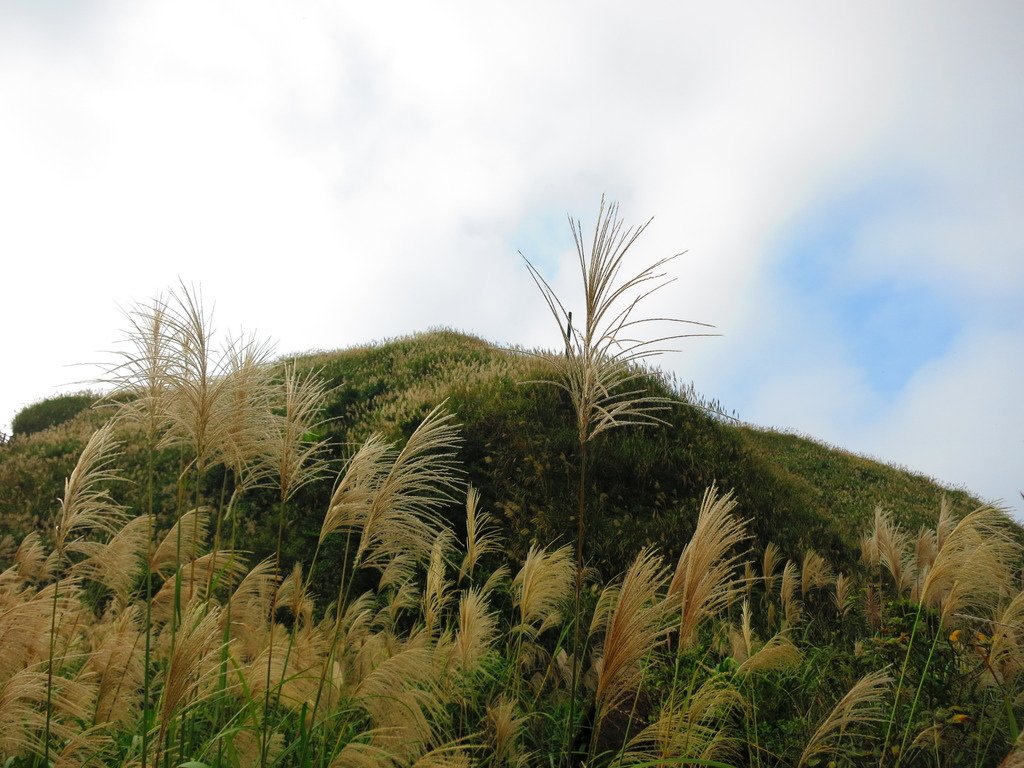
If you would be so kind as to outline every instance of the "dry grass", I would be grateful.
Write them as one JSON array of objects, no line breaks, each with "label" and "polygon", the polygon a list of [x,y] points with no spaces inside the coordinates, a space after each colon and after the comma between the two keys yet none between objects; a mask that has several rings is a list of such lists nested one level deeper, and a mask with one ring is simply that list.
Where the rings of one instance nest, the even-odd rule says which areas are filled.
[{"label": "dry grass", "polygon": [[204,507],[191,510],[182,515],[179,519],[158,543],[149,560],[149,569],[151,573],[167,576],[181,563],[190,562],[198,557],[204,548],[207,537],[211,510]]},{"label": "dry grass", "polygon": [[495,764],[499,766],[517,766],[525,757],[519,744],[520,735],[527,718],[518,713],[516,702],[508,696],[501,695],[486,708],[489,741],[493,754]]},{"label": "dry grass", "polygon": [[423,561],[429,558],[437,532],[447,526],[438,511],[453,500],[460,487],[460,473],[454,459],[460,439],[453,417],[439,406],[430,412],[400,449],[376,435],[371,437],[352,458],[332,497],[320,534],[321,542],[334,531],[349,530],[359,534],[354,560],[358,564],[382,569],[394,558],[404,554]]},{"label": "dry grass", "polygon": [[144,639],[140,606],[134,604],[98,626],[92,650],[86,662],[85,669],[97,678],[97,692],[94,721],[98,724],[110,723],[120,727],[129,726],[136,722],[143,705],[138,693],[142,689],[144,673]]},{"label": "dry grass", "polygon": [[874,524],[871,532],[862,542],[863,559],[870,566],[884,568],[890,576],[894,587],[897,593],[902,593],[910,589],[913,578],[913,562],[910,536],[894,522],[891,515],[880,507],[875,507]]},{"label": "dry grass", "polygon": [[112,501],[107,485],[119,479],[113,467],[119,445],[116,439],[116,422],[112,421],[92,434],[72,472],[65,482],[64,491],[54,528],[54,549],[60,558],[75,550],[84,542],[87,535],[95,533],[113,534],[118,531],[127,518],[127,511]]},{"label": "dry grass", "polygon": [[771,598],[774,592],[775,586],[777,579],[776,572],[780,563],[782,562],[782,555],[777,545],[773,542],[768,542],[765,547],[762,557],[761,571],[764,590],[766,597]]},{"label": "dry grass", "polygon": [[[759,706],[739,695],[784,683],[787,696],[771,704],[820,725],[799,747],[769,721],[779,764],[813,765],[842,755],[881,734],[879,705],[890,679],[884,668],[857,680],[838,643],[828,650],[840,669],[814,668],[819,635],[866,628],[852,574],[835,577],[822,557],[805,547],[800,567],[769,544],[756,567],[745,551],[748,530],[732,496],[709,488],[698,510],[694,534],[671,571],[653,549],[642,549],[619,584],[596,584],[587,593],[570,545],[551,550],[535,544],[520,564],[508,557],[484,500],[472,487],[464,497],[454,417],[433,408],[404,443],[371,434],[346,464],[325,507],[320,543],[341,532],[351,543],[340,562],[283,564],[280,551],[258,562],[222,542],[223,505],[197,505],[199,475],[220,465],[237,481],[231,506],[260,484],[272,486],[281,508],[323,470],[315,428],[324,391],[317,380],[288,367],[271,375],[266,348],[247,338],[213,349],[211,320],[192,291],[142,306],[131,337],[134,351],[121,360],[119,418],[89,438],[48,529],[2,545],[10,563],[0,576],[0,761],[12,768],[97,765],[338,766],[547,766],[571,759],[563,745],[583,729],[565,710],[590,713],[590,766],[733,760],[767,756],[749,723]],[[977,711],[994,723],[1018,706],[1024,658],[1024,604],[1012,568],[1019,553],[1000,512],[981,508],[959,519],[944,504],[935,525],[912,538],[880,510],[864,546],[880,623],[890,618],[883,598],[909,596],[957,627],[987,627],[988,634],[957,644],[957,663],[979,680]],[[629,328],[637,296],[612,311],[619,262],[638,232],[622,231],[613,207],[602,219],[595,244],[600,263],[587,262],[577,226],[581,266],[596,292],[587,300],[600,322],[566,330],[567,359],[593,353],[629,367],[648,353],[649,347],[602,348],[605,333]],[[150,444],[173,445],[191,471],[182,474],[182,509],[125,509],[112,500],[118,444],[129,424],[142,425]],[[596,415],[584,424],[586,438],[620,424],[656,417],[645,405],[595,390]],[[316,564],[337,572],[339,587],[326,606],[310,583]],[[814,673],[849,692],[830,708],[813,679],[803,691],[794,681]],[[915,721],[913,729],[934,750],[951,750],[942,728],[924,729]],[[834,583],[835,607],[815,616],[815,590]],[[449,522],[461,506],[465,511],[467,540],[458,543]],[[807,613],[799,631],[779,631],[772,613],[780,606],[791,628]],[[567,637],[590,626],[591,644],[570,648]],[[644,286],[657,279],[657,265],[625,285]],[[965,753],[948,751],[948,765]]]},{"label": "dry grass", "polygon": [[801,566],[801,595],[805,598],[809,595],[812,589],[824,587],[832,583],[833,575],[830,565],[823,557],[813,550],[809,549],[805,552]]},{"label": "dry grass", "polygon": [[565,355],[550,358],[555,375],[546,382],[565,390],[572,400],[581,444],[612,428],[661,422],[657,414],[671,406],[666,398],[650,396],[643,388],[631,386],[642,374],[637,364],[662,352],[661,346],[684,337],[704,334],[679,334],[643,339],[639,329],[651,323],[683,323],[704,327],[708,324],[664,318],[636,317],[636,311],[643,301],[671,281],[662,270],[675,256],[660,259],[627,279],[619,278],[626,255],[650,223],[627,228],[619,216],[617,203],[606,204],[602,198],[593,237],[589,244],[579,221],[570,219],[582,281],[584,310],[582,318],[577,314],[575,326],[572,315],[541,274],[528,259],[524,259],[561,332]]},{"label": "dry grass", "polygon": [[931,565],[921,577],[919,600],[925,604],[941,606],[943,617],[949,617],[958,612],[983,613],[992,609],[1002,597],[1010,593],[1012,577],[1011,566],[1019,555],[1019,545],[1012,539],[1006,513],[993,508],[983,507],[973,511],[961,519],[944,536]]},{"label": "dry grass", "polygon": [[735,688],[722,678],[711,677],[690,695],[665,702],[657,719],[634,737],[620,756],[613,764],[625,766],[689,764],[699,764],[735,758],[740,751],[738,741],[728,735],[728,721],[731,713],[741,706],[742,700]]},{"label": "dry grass", "polygon": [[780,590],[780,598],[786,625],[791,627],[797,624],[800,620],[803,610],[802,602],[796,597],[797,587],[800,581],[799,567],[791,560],[785,564],[783,571]]},{"label": "dry grass", "polygon": [[439,628],[443,612],[445,612],[453,598],[451,591],[452,583],[447,577],[447,554],[449,547],[448,537],[443,535],[437,537],[434,541],[429,560],[422,598],[422,611],[425,632],[433,637]]},{"label": "dry grass", "polygon": [[811,736],[797,763],[798,768],[811,764],[812,760],[820,761],[822,757],[828,755],[837,756],[841,754],[841,741],[845,738],[861,743],[870,737],[864,727],[882,720],[882,699],[892,680],[888,670],[883,669],[866,675],[855,683],[839,701]]},{"label": "dry grass", "polygon": [[667,583],[667,569],[659,556],[650,549],[639,554],[625,575],[609,617],[602,646],[597,658],[597,683],[595,693],[595,732],[599,735],[602,722],[611,712],[615,711],[639,688],[642,678],[641,661],[665,640],[669,627],[666,619],[677,608],[675,598],[663,599],[660,594]]},{"label": "dry grass", "polygon": [[321,415],[326,404],[328,391],[315,372],[300,374],[293,364],[285,364],[276,400],[280,405],[280,415],[275,415],[267,429],[263,429],[259,421],[255,420],[254,436],[264,453],[263,457],[271,474],[276,480],[281,502],[287,502],[299,489],[326,475],[327,466],[321,457],[324,447],[324,441],[308,438],[321,424]]},{"label": "dry grass", "polygon": [[764,643],[759,643],[752,626],[752,615],[748,601],[744,601],[742,608],[740,627],[730,627],[729,632],[731,655],[739,664],[737,672],[741,675],[762,673],[771,670],[793,669],[799,666],[803,655],[787,636],[778,633]]},{"label": "dry grass", "polygon": [[97,582],[110,590],[121,607],[127,606],[130,596],[142,574],[152,533],[152,519],[146,515],[133,518],[126,523],[106,542],[80,541],[74,549],[85,557],[76,563],[71,570],[74,575]]},{"label": "dry grass", "polygon": [[486,654],[490,651],[497,634],[497,616],[490,612],[485,595],[470,587],[462,596],[459,602],[457,627],[453,646],[455,662],[464,671],[471,670],[476,667]]},{"label": "dry grass", "polygon": [[467,490],[465,507],[466,511],[466,526],[467,532],[465,552],[459,571],[459,580],[467,576],[472,579],[473,572],[482,557],[500,551],[502,544],[502,537],[493,515],[479,509],[480,495],[476,488],[469,486]]},{"label": "dry grass", "polygon": [[516,630],[534,638],[560,622],[572,592],[576,571],[570,546],[564,546],[551,552],[535,547],[531,549],[513,582],[513,601],[519,615],[519,621]]},{"label": "dry grass", "polygon": [[[59,519],[73,521],[64,540],[66,566],[55,564],[38,536],[28,537],[0,581],[0,639],[10,651],[0,659],[0,723],[8,723],[0,746],[8,756],[42,752],[48,698],[52,755],[62,765],[82,764],[118,750],[106,729],[131,729],[145,706],[142,696],[145,634],[137,579],[144,563],[165,582],[152,598],[151,616],[162,629],[154,639],[156,714],[147,762],[178,754],[189,723],[219,697],[270,704],[262,718],[249,709],[249,725],[232,737],[232,753],[268,763],[287,750],[273,723],[285,711],[319,729],[330,729],[336,712],[358,712],[369,727],[326,751],[326,765],[472,765],[482,742],[491,745],[495,765],[527,765],[535,757],[521,745],[531,723],[516,692],[482,706],[483,731],[462,739],[450,708],[464,693],[455,679],[473,680],[488,659],[510,653],[522,674],[536,674],[536,658],[554,690],[568,690],[571,665],[563,651],[545,657],[541,643],[548,629],[564,624],[576,576],[571,549],[532,549],[510,585],[513,619],[508,625],[487,597],[509,577],[501,568],[481,587],[460,588],[450,574],[451,561],[464,563],[475,538],[478,553],[496,554],[477,518],[461,557],[445,528],[434,529],[430,554],[424,559],[421,545],[382,562],[380,590],[346,602],[337,618],[319,622],[299,566],[283,579],[272,557],[248,568],[241,554],[224,550],[208,552],[210,509],[190,510],[145,553],[151,519],[117,513],[101,524],[65,505]],[[735,518],[733,499],[711,488],[699,510],[696,530],[671,575],[655,551],[641,552],[619,585],[602,589],[590,623],[600,640],[594,652],[592,744],[597,744],[612,712],[624,716],[633,709],[679,611],[689,646],[697,642],[697,627],[729,611],[730,599],[740,590],[738,546],[744,542],[744,522]],[[920,579],[922,600],[995,610],[989,660],[998,685],[1014,685],[1022,667],[1020,594],[1007,599],[1004,580],[946,579],[954,564],[989,562],[1000,576],[1013,552],[999,513],[979,510],[948,526],[924,574],[918,578],[914,561],[907,578]],[[737,758],[743,747],[727,725],[742,699],[729,681],[713,674],[687,693],[675,689],[610,761],[622,765],[661,760]],[[878,703],[891,678],[885,670],[865,676],[822,718],[796,763],[807,765],[868,736],[880,715]],[[799,668],[805,655],[785,633],[760,642],[749,598],[744,600],[729,634],[736,681]],[[790,560],[782,571],[780,595],[790,626],[801,608],[796,596],[821,586],[830,569],[813,551],[806,552],[802,569]],[[331,514],[346,503],[370,510],[401,452],[387,445],[388,459],[379,466],[365,496],[356,495],[354,457],[332,499]],[[33,587],[66,568],[111,596],[107,612],[94,613],[77,579]],[[769,597],[779,555],[771,548],[762,558],[762,577],[749,581]],[[849,611],[849,581],[841,574],[835,585],[837,608]],[[45,669],[50,624],[54,625],[52,674]],[[288,605],[292,626],[279,623],[273,610]],[[475,493],[467,504],[467,517],[478,515]],[[420,617],[403,631],[402,615]],[[117,576],[105,572],[106,563],[119,564]],[[367,444],[370,455],[381,445],[374,437]],[[522,688],[542,696],[544,686]]]},{"label": "dry grass", "polygon": [[832,594],[833,601],[839,614],[844,617],[851,608],[852,599],[851,586],[851,579],[846,575],[841,573],[836,576],[834,584],[834,590]]},{"label": "dry grass", "polygon": [[728,605],[740,589],[735,572],[744,557],[738,548],[747,538],[743,520],[732,514],[737,504],[731,493],[720,496],[716,487],[712,486],[706,492],[699,511],[695,532],[681,554],[669,584],[669,595],[676,599],[680,607],[679,640],[685,644],[692,642],[698,627],[705,618],[714,615]]},{"label": "dry grass", "polygon": [[991,639],[988,654],[988,669],[998,685],[1009,687],[1013,685],[1024,670],[1024,591],[1016,595],[1001,609],[996,611],[991,623]]},{"label": "dry grass", "polygon": [[220,610],[217,606],[198,601],[188,605],[183,614],[180,633],[176,637],[177,642],[169,653],[163,689],[158,706],[156,749],[154,764],[158,763],[161,751],[166,748],[165,742],[181,710],[195,703],[200,696],[208,691],[209,684],[219,669]]}]

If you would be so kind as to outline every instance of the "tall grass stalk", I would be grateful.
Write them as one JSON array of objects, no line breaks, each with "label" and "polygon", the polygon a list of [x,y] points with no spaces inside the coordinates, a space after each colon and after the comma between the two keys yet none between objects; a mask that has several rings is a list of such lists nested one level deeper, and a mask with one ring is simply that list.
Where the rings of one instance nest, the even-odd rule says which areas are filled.
[{"label": "tall grass stalk", "polygon": [[[35,533],[15,548],[0,540],[0,620],[0,762],[15,768],[46,765],[240,766],[244,765],[465,767],[475,760],[494,767],[582,762],[597,768],[648,765],[724,765],[732,760],[797,766],[857,758],[862,743],[885,732],[888,763],[982,764],[999,760],[992,752],[1016,733],[1014,708],[1024,676],[1024,598],[1008,574],[1017,552],[997,514],[977,510],[957,523],[948,513],[905,547],[894,524],[877,526],[875,567],[893,576],[892,595],[917,602],[909,653],[877,632],[855,637],[856,621],[842,623],[845,600],[808,597],[836,568],[801,545],[802,568],[792,561],[783,570],[783,598],[804,603],[803,631],[760,640],[756,632],[774,630],[779,565],[795,552],[766,547],[757,577],[745,551],[747,526],[729,497],[708,489],[693,534],[671,571],[653,550],[644,549],[621,580],[599,591],[593,614],[581,607],[586,528],[561,550],[533,544],[517,572],[472,490],[463,498],[453,417],[433,410],[403,445],[373,435],[355,452],[332,490],[310,567],[281,574],[290,550],[284,527],[301,505],[293,489],[317,467],[315,417],[287,419],[286,393],[264,386],[303,379],[287,367],[265,370],[207,352],[208,382],[200,387],[195,349],[184,316],[164,335],[167,376],[125,378],[118,421],[93,435],[65,486],[49,549]],[[274,496],[269,547],[250,568],[236,548],[246,546],[240,512],[257,483]],[[941,660],[939,631],[962,620],[992,622],[992,637],[950,642],[959,656],[949,693],[932,693],[923,682]],[[147,473],[138,515],[120,507],[107,494],[114,473],[115,435],[136,438],[146,454],[125,452],[126,467]],[[841,681],[848,687],[880,653],[904,655],[898,688],[913,680],[913,696],[889,691],[887,668],[868,673],[830,708],[818,693]],[[311,587],[321,550],[336,533],[345,537],[332,610]],[[924,696],[963,702],[973,721],[959,714],[910,743],[915,719],[934,703]],[[160,450],[166,446],[178,456],[177,493],[164,511],[158,503]],[[766,699],[755,675],[795,667],[807,684]],[[585,439],[583,474],[569,481],[586,523],[587,472],[597,450]],[[450,522],[464,501],[467,537],[457,543]],[[815,722],[805,743],[795,744],[797,722]],[[925,660],[919,641],[930,626],[938,626]],[[204,398],[209,406],[206,426],[196,421]],[[363,575],[374,587],[354,598]],[[742,690],[747,695],[745,725],[739,722]],[[864,641],[856,656],[846,644]]]},{"label": "tall grass stalk", "polygon": [[920,673],[920,678],[911,703],[910,710],[906,717],[906,725],[903,738],[900,745],[895,764],[898,768],[902,761],[913,724],[914,718],[921,695],[924,683],[927,677],[931,662],[941,634],[941,624],[935,631],[924,666]]},{"label": "tall grass stalk", "polygon": [[588,446],[594,438],[612,428],[666,423],[659,415],[670,407],[670,400],[652,395],[642,386],[640,363],[661,353],[660,345],[688,336],[705,334],[676,334],[646,339],[636,337],[640,327],[655,322],[676,322],[708,327],[703,323],[658,317],[636,317],[638,305],[671,281],[661,269],[679,254],[660,259],[626,280],[619,277],[627,253],[651,222],[627,229],[618,214],[618,203],[606,204],[603,196],[589,248],[580,221],[569,219],[582,279],[584,298],[583,325],[574,328],[572,315],[539,270],[523,255],[525,263],[558,326],[566,354],[551,359],[552,377],[543,381],[567,392],[575,411],[578,459],[576,559],[577,577],[574,605],[575,622],[573,648],[574,665],[567,734],[575,729],[575,709],[579,675],[585,649],[580,614],[585,555]]},{"label": "tall grass stalk", "polygon": [[[276,542],[274,556],[274,575],[280,575],[285,522],[288,503],[297,491],[321,477],[326,466],[319,455],[324,446],[323,440],[309,439],[309,435],[322,424],[320,415],[324,407],[327,391],[313,372],[301,377],[293,364],[286,364],[281,383],[282,414],[274,423],[274,429],[261,437],[272,445],[269,457],[270,466],[278,481],[278,513]],[[266,684],[263,706],[263,725],[260,762],[261,768],[266,765],[269,734],[269,722],[274,643],[270,642],[268,650]],[[277,607],[277,589],[272,594],[269,612],[272,629]],[[285,658],[285,670],[291,650],[290,637]]]},{"label": "tall grass stalk", "polygon": [[[152,577],[149,567],[155,541],[155,454],[161,429],[164,423],[165,399],[169,384],[169,373],[172,363],[167,323],[169,309],[167,301],[161,294],[148,302],[135,305],[124,314],[128,325],[124,338],[128,348],[117,353],[117,362],[106,371],[105,380],[111,387],[111,401],[121,400],[119,411],[124,422],[140,424],[144,430],[146,457],[146,480],[145,507],[149,525],[149,543],[142,576],[145,588],[143,713],[147,712],[152,682]],[[147,768],[149,745],[149,729],[144,715],[140,718],[141,768]]]},{"label": "tall grass stalk", "polygon": [[48,649],[44,744],[44,759],[49,762],[53,706],[54,668],[58,621],[59,596],[64,567],[70,563],[70,555],[76,551],[81,551],[80,546],[85,537],[97,532],[112,536],[127,519],[125,510],[113,502],[104,486],[119,478],[111,465],[119,446],[114,436],[115,422],[111,421],[92,434],[72,472],[65,482],[63,495],[54,526],[54,553],[56,557],[56,576],[53,586]]}]

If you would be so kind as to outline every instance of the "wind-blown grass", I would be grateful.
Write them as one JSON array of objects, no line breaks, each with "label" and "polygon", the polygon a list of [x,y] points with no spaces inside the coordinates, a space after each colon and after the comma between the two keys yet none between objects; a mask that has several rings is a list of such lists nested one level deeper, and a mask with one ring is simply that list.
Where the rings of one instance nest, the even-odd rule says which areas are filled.
[{"label": "wind-blown grass", "polygon": [[[744,498],[709,483],[700,503],[664,502],[650,532],[674,520],[688,530],[664,552],[632,539],[627,519],[618,546],[636,545],[616,578],[579,566],[571,545],[548,536],[538,521],[528,548],[509,546],[519,518],[484,493],[488,462],[465,463],[458,453],[468,441],[450,409],[413,398],[393,406],[406,420],[398,434],[368,430],[343,463],[328,463],[332,448],[323,442],[332,388],[298,365],[274,368],[258,343],[233,341],[215,350],[209,314],[189,293],[147,306],[135,325],[140,360],[122,359],[122,394],[111,399],[110,421],[76,443],[82,452],[45,524],[0,552],[0,760],[13,768],[44,765],[247,766],[498,766],[702,764],[815,765],[834,758],[839,764],[994,765],[1010,751],[1019,732],[1024,664],[1019,546],[1004,513],[985,507],[960,516],[944,504],[933,523],[919,529],[881,511],[864,537],[864,566],[834,562],[835,552],[819,543],[785,538],[768,547]],[[261,532],[250,515],[263,494],[275,500],[268,552],[244,551]],[[119,481],[133,451],[152,459],[136,487]],[[290,539],[304,536],[315,544],[311,558],[288,557]],[[574,495],[550,480],[550,505]],[[531,364],[507,361],[510,381]],[[329,591],[313,575],[325,571],[333,578]],[[506,456],[492,447],[492,466]],[[441,392],[426,386],[416,398]],[[508,431],[492,440],[518,440]]]}]

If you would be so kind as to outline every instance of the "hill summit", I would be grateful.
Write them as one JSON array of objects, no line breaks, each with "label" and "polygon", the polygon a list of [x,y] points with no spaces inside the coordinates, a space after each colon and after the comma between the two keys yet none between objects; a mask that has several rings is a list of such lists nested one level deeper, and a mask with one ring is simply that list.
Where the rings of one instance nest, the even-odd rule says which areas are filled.
[{"label": "hill summit", "polygon": [[[790,557],[814,547],[840,567],[852,567],[859,555],[859,541],[879,505],[909,530],[934,522],[943,496],[963,513],[979,503],[963,490],[796,435],[759,428],[715,415],[654,371],[644,377],[644,385],[673,404],[659,415],[666,423],[606,433],[593,452],[587,492],[591,501],[588,549],[596,566],[609,574],[619,572],[643,545],[656,543],[674,557],[690,537],[702,493],[710,484],[733,490],[759,547],[772,540]],[[524,557],[531,541],[552,542],[571,539],[576,470],[574,422],[570,402],[560,390],[532,382],[543,377],[543,358],[534,353],[500,348],[474,336],[447,330],[436,331],[340,351],[310,353],[286,359],[304,372],[315,372],[330,390],[319,436],[328,441],[328,460],[337,471],[355,446],[376,431],[397,442],[405,439],[430,410],[442,402],[460,424],[463,441],[459,458],[467,479],[504,524],[513,552]],[[35,431],[19,434],[0,454],[0,533],[19,535],[47,525],[64,481],[92,429],[106,418],[107,410],[88,408],[89,399],[76,394],[73,411],[62,398],[33,405]],[[304,491],[287,549],[291,558],[301,558],[313,549],[332,479],[327,476]],[[273,503],[257,494],[245,503],[249,534],[245,546],[260,555],[273,548],[260,523]],[[129,444],[122,462],[123,472],[137,483],[120,491],[131,504],[140,493],[145,457]],[[173,503],[175,459],[166,453],[158,459],[164,472],[158,491]],[[55,415],[47,426],[47,405]]]}]

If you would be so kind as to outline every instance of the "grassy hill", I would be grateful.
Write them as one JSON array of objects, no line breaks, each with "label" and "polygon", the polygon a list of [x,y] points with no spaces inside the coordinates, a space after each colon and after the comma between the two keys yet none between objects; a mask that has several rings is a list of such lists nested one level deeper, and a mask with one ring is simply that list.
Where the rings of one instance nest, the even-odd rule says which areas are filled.
[{"label": "grassy hill", "polygon": [[[590,472],[588,550],[605,577],[620,572],[642,546],[654,542],[673,559],[691,535],[700,497],[710,484],[736,491],[740,513],[750,519],[758,550],[771,540],[793,558],[811,546],[843,570],[856,566],[859,538],[870,524],[875,507],[880,504],[908,529],[934,523],[943,495],[962,513],[979,504],[966,493],[914,474],[790,434],[760,429],[711,415],[689,403],[654,374],[646,384],[676,403],[662,415],[667,425],[613,431],[598,439]],[[460,458],[468,480],[480,490],[484,506],[496,512],[508,534],[513,555],[522,559],[531,541],[570,541],[577,471],[575,434],[570,406],[564,395],[554,387],[530,383],[543,375],[540,360],[534,355],[498,348],[478,338],[451,331],[433,332],[337,352],[322,352],[291,358],[301,369],[317,371],[331,388],[323,431],[332,468],[339,471],[354,446],[376,431],[396,441],[406,438],[432,407],[442,402],[457,416],[464,439]],[[91,431],[105,419],[108,411],[87,409],[88,400],[76,394],[72,409],[64,397],[31,406],[32,424],[60,422],[19,436],[0,452],[0,536],[47,526],[66,478]],[[334,473],[303,491],[291,511],[295,518],[285,552],[287,559],[307,559],[316,541]],[[244,499],[245,546],[260,557],[274,548],[270,526],[264,525],[274,500],[257,492]],[[134,483],[117,491],[126,502],[141,509],[146,458],[136,444],[128,443],[120,468]],[[157,458],[162,471],[157,509],[173,509],[178,458],[166,451]],[[215,473],[207,483],[211,499],[219,492],[223,478]],[[452,521],[460,519],[461,510],[452,509]]]},{"label": "grassy hill", "polygon": [[[84,394],[38,403],[16,418],[17,436],[0,451],[0,761],[15,768],[51,764],[330,767],[348,766],[648,766],[997,765],[1019,742],[1024,682],[1024,598],[1019,582],[1020,530],[961,491],[797,436],[753,428],[706,412],[651,372],[640,383],[667,403],[663,424],[610,430],[589,443],[584,560],[574,556],[579,450],[572,406],[563,390],[541,384],[554,358],[503,348],[449,330],[342,351],[309,354],[250,368],[237,354],[225,369],[193,355],[201,335],[175,337],[173,375],[147,380],[143,360],[118,408],[124,419],[97,431],[116,410]],[[272,473],[277,458],[320,446],[322,472],[290,496],[279,477],[236,494],[248,471]],[[314,374],[329,388],[320,423],[281,415]],[[499,532],[463,502],[462,481],[475,485]],[[138,419],[148,401],[169,426],[147,438]],[[460,425],[457,444],[433,411],[440,402]],[[424,439],[424,419],[440,438]],[[871,530],[863,564],[860,539]],[[129,482],[109,482],[108,468]],[[107,504],[106,490],[126,509]]]}]

